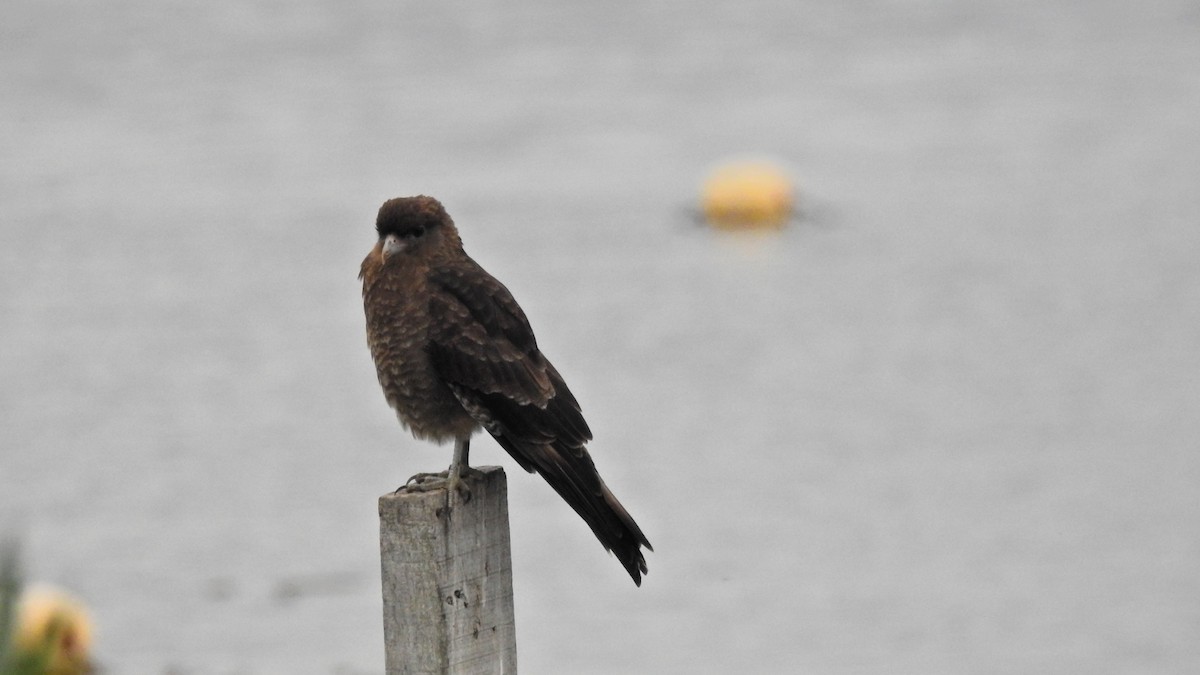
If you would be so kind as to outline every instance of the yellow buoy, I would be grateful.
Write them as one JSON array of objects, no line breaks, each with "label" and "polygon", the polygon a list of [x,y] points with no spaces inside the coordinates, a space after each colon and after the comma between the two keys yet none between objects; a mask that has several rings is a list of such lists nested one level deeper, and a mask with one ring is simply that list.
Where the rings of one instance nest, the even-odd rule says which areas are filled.
[{"label": "yellow buoy", "polygon": [[49,648],[49,659],[45,673],[49,675],[76,675],[91,672],[89,656],[92,640],[92,628],[90,619],[83,605],[63,591],[45,586],[34,586],[26,590],[22,595],[18,608],[14,645],[18,651],[24,654],[40,654]]},{"label": "yellow buoy", "polygon": [[769,227],[780,228],[792,217],[795,207],[795,196],[791,182],[784,171],[767,162],[739,162],[724,165],[714,170],[703,186],[702,207],[707,221],[721,229],[749,229]]}]

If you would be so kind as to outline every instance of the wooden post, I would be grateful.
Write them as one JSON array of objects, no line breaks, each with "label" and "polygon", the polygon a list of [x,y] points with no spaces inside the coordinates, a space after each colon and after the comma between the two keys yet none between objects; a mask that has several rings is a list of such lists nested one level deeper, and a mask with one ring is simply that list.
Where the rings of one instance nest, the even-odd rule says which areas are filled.
[{"label": "wooden post", "polygon": [[501,467],[477,467],[462,479],[470,491],[470,501],[450,503],[445,486],[423,492],[409,492],[403,489],[379,498],[386,674],[516,674],[516,654],[506,477]]}]

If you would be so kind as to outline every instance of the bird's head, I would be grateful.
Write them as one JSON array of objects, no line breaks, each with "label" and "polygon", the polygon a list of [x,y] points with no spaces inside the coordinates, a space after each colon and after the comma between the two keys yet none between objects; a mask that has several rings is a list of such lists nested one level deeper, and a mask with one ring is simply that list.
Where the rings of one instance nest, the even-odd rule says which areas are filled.
[{"label": "bird's head", "polygon": [[381,265],[398,256],[431,256],[443,252],[451,253],[461,249],[461,241],[452,220],[438,200],[427,196],[422,196],[396,198],[386,201],[379,210],[376,225],[378,236],[376,251]]}]

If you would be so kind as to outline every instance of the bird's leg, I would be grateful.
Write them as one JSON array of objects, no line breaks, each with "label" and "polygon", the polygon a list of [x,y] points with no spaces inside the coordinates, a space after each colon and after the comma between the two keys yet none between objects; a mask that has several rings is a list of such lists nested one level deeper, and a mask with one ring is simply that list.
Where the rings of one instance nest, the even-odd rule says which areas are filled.
[{"label": "bird's leg", "polygon": [[452,500],[457,493],[462,499],[463,503],[469,502],[471,497],[470,490],[462,482],[462,475],[471,471],[468,460],[469,452],[470,436],[456,439],[452,463],[448,471],[448,490]]},{"label": "bird's leg", "polygon": [[461,439],[456,439],[452,463],[447,471],[432,473],[418,473],[409,478],[405,485],[397,489],[397,493],[402,489],[408,492],[424,492],[439,489],[445,481],[447,489],[461,498],[463,503],[469,502],[471,497],[470,491],[463,480],[464,475],[468,476],[476,471],[469,466],[469,437]]}]

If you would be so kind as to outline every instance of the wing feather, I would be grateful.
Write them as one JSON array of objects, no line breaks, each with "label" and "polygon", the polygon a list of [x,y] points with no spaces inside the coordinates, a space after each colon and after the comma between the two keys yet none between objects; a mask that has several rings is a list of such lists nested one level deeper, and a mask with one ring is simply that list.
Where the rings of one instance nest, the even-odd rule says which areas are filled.
[{"label": "wing feather", "polygon": [[561,376],[539,350],[527,317],[505,287],[467,256],[460,263],[441,266],[430,277],[432,292],[430,309],[433,329],[428,349],[435,369],[463,406],[525,470],[539,473],[587,523],[607,550],[613,551],[637,584],[647,567],[639,547],[651,548],[644,534],[602,481],[584,445],[593,437],[578,403]]}]

